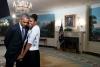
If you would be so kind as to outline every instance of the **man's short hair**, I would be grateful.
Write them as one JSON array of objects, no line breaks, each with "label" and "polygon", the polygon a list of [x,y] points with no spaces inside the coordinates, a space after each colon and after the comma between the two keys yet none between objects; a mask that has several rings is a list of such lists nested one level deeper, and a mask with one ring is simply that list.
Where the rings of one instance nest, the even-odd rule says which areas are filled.
[{"label": "man's short hair", "polygon": [[19,16],[20,19],[25,17],[29,19],[29,15],[25,13],[21,14]]},{"label": "man's short hair", "polygon": [[38,15],[36,14],[32,14],[30,17],[34,19],[36,22],[38,18]]}]

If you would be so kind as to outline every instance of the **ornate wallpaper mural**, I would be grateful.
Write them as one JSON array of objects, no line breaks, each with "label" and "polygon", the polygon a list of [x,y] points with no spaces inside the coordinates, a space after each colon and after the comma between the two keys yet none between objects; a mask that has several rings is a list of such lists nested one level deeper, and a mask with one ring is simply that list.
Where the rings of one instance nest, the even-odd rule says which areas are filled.
[{"label": "ornate wallpaper mural", "polygon": [[1,18],[0,21],[0,36],[4,36],[6,32],[6,31],[10,25],[12,25],[13,20],[12,19],[10,16],[6,16],[8,17]]},{"label": "ornate wallpaper mural", "polygon": [[38,23],[40,27],[41,35],[40,33],[41,37],[45,37],[54,38],[55,24],[55,18],[54,14],[41,14],[43,15],[38,15]]},{"label": "ornate wallpaper mural", "polygon": [[96,8],[91,8],[90,11],[90,16],[89,21],[90,19],[89,24],[89,40],[92,41],[100,41],[100,7],[94,7]]}]

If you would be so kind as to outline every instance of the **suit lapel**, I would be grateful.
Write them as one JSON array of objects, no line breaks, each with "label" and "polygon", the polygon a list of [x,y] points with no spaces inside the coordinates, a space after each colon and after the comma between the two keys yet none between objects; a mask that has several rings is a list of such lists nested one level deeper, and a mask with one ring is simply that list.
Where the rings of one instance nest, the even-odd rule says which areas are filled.
[{"label": "suit lapel", "polygon": [[19,34],[22,40],[21,28],[20,30],[19,22],[16,27],[17,27],[18,36]]},{"label": "suit lapel", "polygon": [[[21,38],[22,40],[22,35],[19,23],[18,23],[16,27],[17,27],[17,31]],[[28,29],[29,28],[25,28],[25,35],[24,40],[25,40],[27,35]]]}]

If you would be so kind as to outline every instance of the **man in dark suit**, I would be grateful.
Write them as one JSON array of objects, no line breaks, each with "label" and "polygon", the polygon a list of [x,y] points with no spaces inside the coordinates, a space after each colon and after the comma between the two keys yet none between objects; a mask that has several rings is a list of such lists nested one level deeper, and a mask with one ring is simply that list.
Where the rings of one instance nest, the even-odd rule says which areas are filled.
[{"label": "man in dark suit", "polygon": [[[4,42],[7,50],[5,55],[6,63],[6,67],[13,67],[15,62],[17,59],[17,58],[19,55],[21,51],[25,38],[27,34],[28,28],[27,27],[29,20],[29,18],[27,14],[22,14],[19,18],[19,23],[18,23],[14,25],[9,28],[5,37],[5,38]],[[19,62],[16,62],[16,67],[19,67]]]}]

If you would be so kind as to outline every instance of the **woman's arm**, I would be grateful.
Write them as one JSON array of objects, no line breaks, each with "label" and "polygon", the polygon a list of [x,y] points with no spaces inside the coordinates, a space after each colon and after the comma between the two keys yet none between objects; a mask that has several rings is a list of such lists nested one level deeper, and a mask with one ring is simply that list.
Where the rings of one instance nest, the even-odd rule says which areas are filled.
[{"label": "woman's arm", "polygon": [[17,59],[19,60],[23,58],[22,56],[25,48],[25,42],[22,48],[21,52]]},{"label": "woman's arm", "polygon": [[33,44],[27,43],[26,46],[21,55],[23,56],[21,57],[24,57],[31,46]]}]

